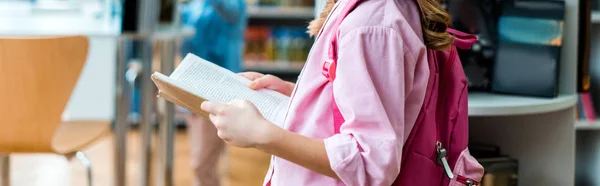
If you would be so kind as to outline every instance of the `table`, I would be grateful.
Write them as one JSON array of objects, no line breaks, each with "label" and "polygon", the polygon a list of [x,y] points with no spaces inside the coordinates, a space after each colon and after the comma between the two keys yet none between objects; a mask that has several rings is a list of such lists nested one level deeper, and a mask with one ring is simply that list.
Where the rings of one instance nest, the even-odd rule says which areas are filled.
[{"label": "table", "polygon": [[[125,41],[130,40],[134,40],[141,41],[140,51],[142,64],[141,76],[140,80],[141,86],[141,109],[140,132],[142,151],[140,160],[141,162],[139,169],[141,172],[140,185],[143,186],[149,185],[151,157],[151,138],[152,132],[151,119],[153,108],[153,100],[156,96],[153,91],[155,86],[151,81],[153,52],[152,41],[158,41],[160,49],[160,67],[162,74],[169,74],[173,71],[175,54],[175,41],[179,38],[188,36],[194,34],[190,28],[179,29],[163,28],[159,28],[156,32],[150,35],[130,34],[121,34],[117,51],[116,72],[115,117],[115,129],[114,127],[115,141],[115,162],[116,168],[115,173],[118,186],[123,186],[125,183],[124,174],[125,176],[126,139],[128,123],[128,114],[130,110],[130,98],[133,82],[126,77],[128,67],[125,57]],[[164,101],[163,108],[159,109],[161,117],[159,129],[160,133],[158,140],[157,186],[169,186],[173,185],[172,173],[173,149],[174,140],[173,136],[174,128],[174,105],[161,99],[158,101]]]},{"label": "table", "polygon": [[[97,13],[101,5],[94,2],[81,4],[80,11],[57,12],[33,11],[30,2],[0,2],[0,13],[6,16],[0,16],[0,37],[46,37],[72,35],[84,35],[89,37],[92,45],[85,67],[63,116],[63,120],[88,119],[114,119],[115,157],[115,186],[124,186],[126,171],[126,135],[129,123],[128,118],[130,107],[131,84],[127,79],[125,75],[128,69],[125,54],[124,42],[131,40],[137,40],[142,42],[141,50],[142,66],[141,80],[142,88],[141,112],[142,116],[140,124],[142,149],[144,148],[139,169],[143,170],[140,176],[140,185],[148,185],[150,176],[151,136],[152,131],[150,117],[152,113],[154,95],[152,90],[154,86],[149,78],[152,72],[152,41],[157,41],[160,47],[161,65],[161,71],[165,74],[170,74],[174,66],[175,40],[184,37],[194,35],[194,28],[182,28],[160,27],[153,33],[148,35],[132,34],[121,34],[120,29],[120,19],[98,19]],[[160,126],[158,169],[157,181],[158,185],[172,185],[172,176],[174,109],[172,104],[166,103],[163,109]],[[114,69],[104,68],[101,64],[103,60],[115,63]],[[99,96],[95,91],[114,92]],[[105,51],[99,52],[93,47],[105,48]],[[82,108],[90,108],[89,105],[95,105],[85,113]],[[106,59],[107,56],[116,56],[116,59]],[[105,76],[114,72],[117,76]],[[106,89],[100,90],[96,87],[103,87]],[[116,46],[110,41],[116,41]]]}]

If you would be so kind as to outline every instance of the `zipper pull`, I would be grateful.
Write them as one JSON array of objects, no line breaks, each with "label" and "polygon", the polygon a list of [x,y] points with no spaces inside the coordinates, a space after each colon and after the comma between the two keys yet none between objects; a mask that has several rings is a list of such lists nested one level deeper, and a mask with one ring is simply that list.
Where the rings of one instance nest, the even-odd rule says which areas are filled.
[{"label": "zipper pull", "polygon": [[473,180],[469,179],[468,179],[464,182],[466,182],[466,186],[476,186],[476,185]]},{"label": "zipper pull", "polygon": [[447,177],[451,179],[455,178],[454,177],[446,158],[447,153],[446,149],[442,148],[442,146],[441,142],[438,141],[436,144],[437,150],[437,158],[438,162],[442,164],[443,167]]}]

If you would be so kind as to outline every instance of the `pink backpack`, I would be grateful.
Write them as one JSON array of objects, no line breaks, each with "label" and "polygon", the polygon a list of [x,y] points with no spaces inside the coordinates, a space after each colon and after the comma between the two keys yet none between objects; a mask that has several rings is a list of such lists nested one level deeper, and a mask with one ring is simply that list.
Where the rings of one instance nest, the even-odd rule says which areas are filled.
[{"label": "pink backpack", "polygon": [[[476,36],[463,33],[452,29],[447,29],[455,38],[454,46],[445,51],[427,50],[430,73],[424,102],[415,124],[404,146],[400,173],[393,185],[422,185],[427,186],[440,185],[444,186],[449,185],[457,186],[468,185],[478,185],[481,181],[484,171],[483,167],[471,156],[467,147],[468,143],[468,92],[466,78],[456,48],[469,49],[477,40]],[[337,42],[336,34],[333,35],[329,52],[329,59],[323,64],[323,75],[328,78],[330,82],[334,81],[337,58],[336,46]],[[358,4],[362,0],[349,0],[334,25],[335,33],[342,21]],[[334,117],[335,131],[337,134],[344,120],[334,100],[332,106]]]}]

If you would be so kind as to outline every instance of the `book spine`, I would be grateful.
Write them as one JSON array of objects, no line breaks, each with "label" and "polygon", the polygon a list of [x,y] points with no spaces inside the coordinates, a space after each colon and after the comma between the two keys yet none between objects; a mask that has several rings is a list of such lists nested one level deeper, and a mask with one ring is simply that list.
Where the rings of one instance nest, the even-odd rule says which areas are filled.
[{"label": "book spine", "polygon": [[589,121],[595,121],[595,111],[591,98],[589,91],[588,93],[583,93],[583,107],[584,107],[587,118],[585,118]]},{"label": "book spine", "polygon": [[575,119],[577,120],[581,120],[580,108],[580,104],[578,100],[575,108]]},{"label": "book spine", "polygon": [[577,106],[579,113],[579,119],[582,120],[586,120],[585,108],[584,110],[583,105],[582,98],[581,94],[578,94],[577,98],[578,98],[577,102]]}]

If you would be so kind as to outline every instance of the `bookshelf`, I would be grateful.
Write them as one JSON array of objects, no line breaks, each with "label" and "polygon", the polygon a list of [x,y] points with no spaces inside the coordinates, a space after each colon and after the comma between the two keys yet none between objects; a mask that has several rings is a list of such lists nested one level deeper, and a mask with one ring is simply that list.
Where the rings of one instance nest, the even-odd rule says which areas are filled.
[{"label": "bookshelf", "polygon": [[303,66],[313,41],[306,32],[307,23],[314,18],[315,14],[314,0],[306,0],[302,1],[294,0],[260,0],[251,2],[248,0],[248,30],[246,34],[245,50],[244,55],[243,70],[248,71],[254,71],[269,74],[273,74],[289,81],[295,81]]},{"label": "bookshelf", "polygon": [[244,64],[244,68],[249,71],[259,71],[271,73],[276,73],[280,74],[283,73],[296,74],[300,74],[301,71],[303,67],[303,62],[293,62],[289,63],[280,61],[264,61],[260,62],[248,62]]},{"label": "bookshelf", "polygon": [[[596,117],[595,121],[585,121],[581,120],[576,123],[576,185],[600,185],[600,177],[597,176],[600,171],[600,120]],[[591,88],[589,92],[591,96],[596,115],[598,117],[598,106],[600,103],[600,49],[600,10],[598,10],[598,6],[592,6],[590,32],[590,46],[589,67],[588,71],[591,79]],[[590,0],[592,5],[600,2],[599,0]]]},{"label": "bookshelf", "polygon": [[248,16],[251,18],[260,18],[267,19],[271,18],[286,19],[310,19],[314,18],[314,7],[285,7],[269,6],[257,5],[253,5],[248,8]]},{"label": "bookshelf", "polygon": [[576,124],[576,130],[581,131],[600,131],[600,122],[596,121],[591,122],[587,121],[578,121]]},{"label": "bookshelf", "polygon": [[508,116],[521,115],[534,114],[558,111],[571,107],[576,103],[577,99],[576,95],[572,94],[568,94],[560,95],[556,98],[551,99],[530,97],[484,93],[475,92],[469,94],[469,116]]},{"label": "bookshelf", "polygon": [[592,24],[593,23],[600,23],[600,10],[595,10],[597,11],[593,11],[591,17]]},{"label": "bookshelf", "polygon": [[[559,96],[552,98],[542,98],[474,92],[469,93],[469,136],[470,143],[498,145],[503,153],[519,161],[518,185],[533,185],[558,186],[575,185],[576,179],[575,169],[580,161],[576,161],[577,142],[579,130],[584,130],[582,126],[576,125],[575,108],[577,101],[577,93],[576,86],[577,72],[578,30],[579,0],[565,0],[566,4],[563,47],[561,53],[559,83]],[[596,20],[600,21],[599,13]],[[591,157],[592,153],[586,153]]]}]

